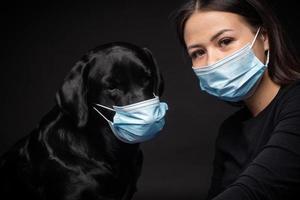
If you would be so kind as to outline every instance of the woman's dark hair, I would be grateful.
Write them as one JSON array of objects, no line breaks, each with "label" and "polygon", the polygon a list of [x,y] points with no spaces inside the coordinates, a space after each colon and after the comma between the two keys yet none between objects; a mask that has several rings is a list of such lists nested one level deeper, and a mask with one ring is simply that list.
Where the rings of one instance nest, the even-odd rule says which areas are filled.
[{"label": "woman's dark hair", "polygon": [[184,37],[184,30],[186,22],[192,14],[201,10],[207,10],[228,12],[237,14],[244,17],[245,20],[254,28],[262,27],[264,31],[267,32],[269,40],[270,56],[270,60],[268,68],[269,74],[272,80],[279,85],[285,85],[293,82],[296,80],[300,79],[300,61],[296,53],[295,49],[293,49],[280,24],[277,18],[270,7],[269,7],[267,2],[263,0],[190,0],[181,7],[177,12],[175,18],[176,27],[179,40],[183,47],[186,48]]}]

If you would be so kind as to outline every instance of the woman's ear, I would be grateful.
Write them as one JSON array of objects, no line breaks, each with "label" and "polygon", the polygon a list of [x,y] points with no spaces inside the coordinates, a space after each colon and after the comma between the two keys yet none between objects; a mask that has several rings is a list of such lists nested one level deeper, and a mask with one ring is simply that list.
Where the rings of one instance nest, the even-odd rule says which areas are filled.
[{"label": "woman's ear", "polygon": [[267,31],[263,28],[261,34],[261,38],[263,42],[264,48],[265,51],[269,50],[269,40]]},{"label": "woman's ear", "polygon": [[162,95],[164,88],[164,82],[163,77],[160,71],[156,61],[153,56],[151,52],[148,48],[143,48],[143,49],[150,61],[153,66],[155,79],[154,91],[156,95],[161,96],[163,96]]},{"label": "woman's ear", "polygon": [[56,94],[56,101],[58,105],[61,109],[63,113],[69,116],[76,123],[77,127],[81,127],[85,126],[88,120],[88,116],[87,93],[87,87],[88,69],[89,64],[82,61],[78,61],[74,66],[64,80],[63,84]]}]

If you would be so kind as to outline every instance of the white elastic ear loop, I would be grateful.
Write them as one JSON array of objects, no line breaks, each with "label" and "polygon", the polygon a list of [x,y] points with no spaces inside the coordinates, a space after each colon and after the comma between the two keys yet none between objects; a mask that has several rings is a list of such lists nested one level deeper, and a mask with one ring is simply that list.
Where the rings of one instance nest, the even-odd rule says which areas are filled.
[{"label": "white elastic ear loop", "polygon": [[114,109],[104,106],[100,104],[94,104],[96,105],[103,108],[113,111],[114,111]]},{"label": "white elastic ear loop", "polygon": [[268,66],[269,62],[270,54],[270,50],[267,50],[267,57],[266,61],[265,66]]},{"label": "white elastic ear loop", "polygon": [[[260,31],[261,27],[259,27],[253,41],[252,40],[251,48],[252,48],[257,38]],[[266,61],[265,66],[268,66],[269,62],[270,52],[271,51],[267,50],[268,52],[267,53],[267,57]]]},{"label": "white elastic ear loop", "polygon": [[[98,113],[108,122],[109,122],[111,121],[107,119],[99,110],[94,107],[92,108]],[[114,111],[114,109],[98,104],[95,104],[95,105],[105,108],[109,110]]]},{"label": "white elastic ear loop", "polygon": [[255,36],[252,42],[250,47],[252,48],[257,38],[260,31],[261,27],[259,27]]}]

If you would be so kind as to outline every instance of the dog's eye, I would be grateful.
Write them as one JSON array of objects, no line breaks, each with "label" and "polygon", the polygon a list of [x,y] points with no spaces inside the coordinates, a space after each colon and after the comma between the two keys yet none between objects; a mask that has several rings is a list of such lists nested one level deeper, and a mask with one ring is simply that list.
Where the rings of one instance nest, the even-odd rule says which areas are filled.
[{"label": "dog's eye", "polygon": [[119,89],[115,88],[110,88],[106,91],[111,92],[115,92]]},{"label": "dog's eye", "polygon": [[113,97],[121,94],[122,91],[120,89],[116,88],[109,88],[111,89],[107,89],[107,92],[110,96],[114,96]]}]

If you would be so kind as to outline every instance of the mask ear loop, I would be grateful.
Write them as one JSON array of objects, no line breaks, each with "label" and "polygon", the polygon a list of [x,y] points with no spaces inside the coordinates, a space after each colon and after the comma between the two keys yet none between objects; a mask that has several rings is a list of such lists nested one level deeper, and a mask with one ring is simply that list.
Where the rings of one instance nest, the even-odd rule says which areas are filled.
[{"label": "mask ear loop", "polygon": [[265,66],[268,66],[270,57],[270,50],[267,50],[267,57],[266,61]]},{"label": "mask ear loop", "polygon": [[[99,114],[108,122],[109,122],[111,121],[107,119],[99,110],[94,107],[92,108]],[[98,104],[94,104],[96,105],[103,108],[113,111],[114,111],[114,109]]]},{"label": "mask ear loop", "polygon": [[[255,36],[254,40],[252,41],[251,48],[252,48],[259,34],[261,27],[259,27]],[[267,53],[267,57],[266,61],[265,66],[268,66],[269,62],[270,54],[270,50],[266,50],[269,51]]]},{"label": "mask ear loop", "polygon": [[95,104],[95,105],[109,110],[113,111],[115,110],[106,106],[100,105],[102,104]]},{"label": "mask ear loop", "polygon": [[251,44],[250,48],[252,48],[257,38],[260,31],[261,27],[259,27],[255,36]]}]

